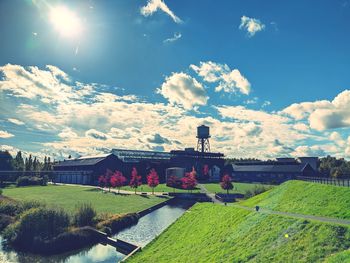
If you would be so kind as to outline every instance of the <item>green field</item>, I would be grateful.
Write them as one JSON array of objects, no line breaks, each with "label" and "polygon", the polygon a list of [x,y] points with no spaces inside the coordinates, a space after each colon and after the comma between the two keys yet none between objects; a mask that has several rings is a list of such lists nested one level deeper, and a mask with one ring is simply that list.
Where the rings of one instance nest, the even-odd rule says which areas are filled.
[{"label": "green field", "polygon": [[[160,184],[153,190],[156,192],[174,192],[174,189],[170,187],[166,186],[166,184]],[[152,192],[152,188],[151,188],[146,184],[140,185],[138,189],[137,187],[137,192]],[[135,191],[134,189],[128,186],[125,186],[121,188],[121,189],[129,191]],[[176,194],[177,193],[184,192],[188,192],[188,190],[180,189],[175,189]],[[192,191],[194,193],[199,192],[199,188],[196,189]]]},{"label": "green field", "polygon": [[[203,203],[194,206],[156,239],[143,249],[141,253],[136,255],[127,262],[249,262],[321,262],[330,255],[341,253],[350,247],[350,227],[313,222],[293,218],[252,212],[233,207]],[[348,255],[339,255],[346,259]]]},{"label": "green field", "polygon": [[240,204],[252,207],[256,205],[273,210],[280,211],[314,215],[332,217],[346,219],[350,219],[350,187],[343,187],[311,183],[300,181],[288,181],[280,186],[242,202]]},{"label": "green field", "polygon": [[[248,183],[239,183],[233,182],[234,188],[233,190],[230,190],[230,193],[235,193],[246,194],[244,193],[248,190],[252,190],[256,187],[260,187],[261,186],[266,188],[269,189],[275,186],[271,185],[260,184]],[[226,193],[226,190],[223,190],[220,185],[219,183],[207,183],[209,184],[204,184],[205,187],[209,192],[214,193]]]},{"label": "green field", "polygon": [[85,203],[91,203],[97,212],[122,213],[137,212],[164,201],[166,199],[153,196],[149,196],[143,197],[139,195],[116,195],[112,193],[102,193],[102,191],[91,187],[67,186],[50,185],[46,186],[36,186],[8,188],[3,189],[3,195],[18,200],[34,200],[44,202],[52,206],[58,206],[72,212],[78,204]]}]

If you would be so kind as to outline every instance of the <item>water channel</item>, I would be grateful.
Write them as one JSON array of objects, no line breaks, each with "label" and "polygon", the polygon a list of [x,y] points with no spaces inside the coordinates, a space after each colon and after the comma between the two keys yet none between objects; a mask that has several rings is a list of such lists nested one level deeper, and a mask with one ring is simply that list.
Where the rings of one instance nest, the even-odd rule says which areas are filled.
[{"label": "water channel", "polygon": [[[143,247],[151,241],[163,231],[186,211],[193,203],[192,201],[181,200],[177,200],[166,205],[142,217],[137,224],[116,234],[114,237]],[[68,253],[47,257],[18,252],[11,250],[7,250],[3,247],[1,241],[0,250],[0,262],[27,263],[49,263],[53,262],[76,263],[88,263],[92,262],[107,263],[114,263],[124,258],[126,256],[116,251],[114,247],[108,245],[106,246],[98,244],[86,249]]]}]

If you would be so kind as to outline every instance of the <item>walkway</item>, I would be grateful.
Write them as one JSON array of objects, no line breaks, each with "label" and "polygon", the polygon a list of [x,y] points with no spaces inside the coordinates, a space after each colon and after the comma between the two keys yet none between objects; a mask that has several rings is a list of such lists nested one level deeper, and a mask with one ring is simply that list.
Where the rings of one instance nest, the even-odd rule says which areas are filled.
[{"label": "walkway", "polygon": [[[347,225],[350,225],[350,220],[334,218],[318,216],[301,214],[295,213],[284,212],[271,210],[263,208],[260,207],[258,213],[262,213],[269,214],[286,216],[290,217],[303,219],[308,220],[313,220],[327,223]],[[229,206],[232,206],[250,211],[256,211],[255,208],[244,206],[237,204],[232,204]]]},{"label": "walkway", "polygon": [[219,200],[215,198],[215,194],[214,193],[210,193],[205,187],[203,184],[198,184],[199,188],[201,189],[200,192],[206,194],[206,196],[210,198],[211,199],[213,203],[217,203],[221,204],[223,203]]}]

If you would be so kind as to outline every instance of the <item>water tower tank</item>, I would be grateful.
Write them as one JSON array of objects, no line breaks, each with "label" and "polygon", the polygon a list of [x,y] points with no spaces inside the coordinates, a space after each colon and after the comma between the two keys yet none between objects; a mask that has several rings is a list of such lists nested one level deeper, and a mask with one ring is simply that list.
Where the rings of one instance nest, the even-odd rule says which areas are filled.
[{"label": "water tower tank", "polygon": [[200,125],[202,126],[198,126],[197,129],[197,138],[201,139],[204,138],[202,139],[210,138],[209,127],[204,125]]}]

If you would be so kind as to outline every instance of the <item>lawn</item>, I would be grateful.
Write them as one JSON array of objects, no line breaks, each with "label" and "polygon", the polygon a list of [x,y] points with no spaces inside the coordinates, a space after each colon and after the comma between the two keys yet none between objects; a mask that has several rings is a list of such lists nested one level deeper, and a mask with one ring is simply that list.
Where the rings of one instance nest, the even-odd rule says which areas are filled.
[{"label": "lawn", "polygon": [[78,204],[85,203],[91,203],[97,212],[122,213],[137,212],[164,201],[166,199],[153,196],[147,196],[143,197],[139,195],[116,195],[113,193],[103,193],[99,190],[91,187],[69,186],[47,185],[49,186],[38,186],[7,188],[3,189],[3,195],[18,200],[35,200],[43,202],[53,206],[58,206],[72,212]]},{"label": "lawn", "polygon": [[[160,184],[153,190],[156,192],[174,192],[174,189],[170,187],[166,186],[166,184]],[[139,192],[152,192],[152,188],[151,188],[146,184],[144,184],[138,187],[137,190]],[[129,191],[134,191],[134,189],[128,186],[125,186],[121,188],[121,189]],[[176,194],[177,193],[184,192],[188,192],[188,190],[180,189],[175,189]],[[200,189],[198,188],[194,190],[193,189],[192,193],[196,193],[200,191]]]},{"label": "lawn", "polygon": [[[246,183],[241,183],[233,182],[234,188],[233,190],[230,190],[230,193],[235,193],[246,194],[244,193],[248,190],[252,190],[257,187],[264,187],[268,189],[269,189],[275,186],[271,185],[262,184]],[[205,187],[209,192],[214,193],[226,193],[226,190],[223,190],[220,185],[219,183],[207,183],[209,184],[204,184]]]},{"label": "lawn", "polygon": [[[256,262],[320,262],[332,254],[341,253],[350,247],[350,227],[328,224],[287,217],[252,212],[229,206],[201,203],[193,207],[139,253],[132,257],[128,262]],[[340,258],[346,258],[348,254],[342,254]]]},{"label": "lawn", "polygon": [[273,210],[280,211],[314,215],[346,219],[350,219],[350,187],[344,187],[305,182],[301,181],[288,181],[278,187],[273,188],[273,189],[249,199],[240,203],[244,205],[252,207],[256,205]]}]

